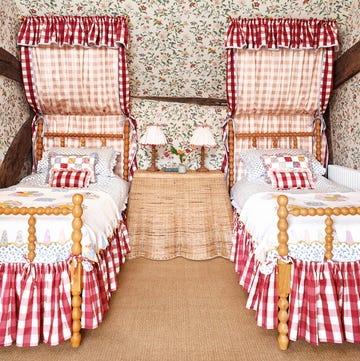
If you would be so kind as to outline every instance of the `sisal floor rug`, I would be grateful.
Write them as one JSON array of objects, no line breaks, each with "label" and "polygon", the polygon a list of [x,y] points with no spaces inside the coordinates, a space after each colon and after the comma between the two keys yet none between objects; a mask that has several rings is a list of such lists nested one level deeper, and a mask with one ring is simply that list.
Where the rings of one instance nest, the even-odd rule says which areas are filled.
[{"label": "sisal floor rug", "polygon": [[118,277],[119,288],[112,296],[110,308],[103,323],[95,330],[83,331],[83,340],[79,349],[73,349],[68,341],[61,345],[52,347],[45,345],[33,348],[19,348],[15,346],[0,348],[0,360],[13,361],[49,361],[95,360],[144,361],[237,361],[241,360],[252,361],[297,360],[316,361],[323,359],[329,361],[341,360],[351,361],[360,360],[360,345],[346,344],[323,344],[317,347],[303,341],[291,342],[288,351],[282,351],[278,349],[275,330],[264,330],[255,324],[254,312],[245,308],[246,294],[238,284],[233,264],[226,259],[218,258],[207,261],[192,261],[181,258],[165,261],[152,261],[141,258],[126,261]]}]

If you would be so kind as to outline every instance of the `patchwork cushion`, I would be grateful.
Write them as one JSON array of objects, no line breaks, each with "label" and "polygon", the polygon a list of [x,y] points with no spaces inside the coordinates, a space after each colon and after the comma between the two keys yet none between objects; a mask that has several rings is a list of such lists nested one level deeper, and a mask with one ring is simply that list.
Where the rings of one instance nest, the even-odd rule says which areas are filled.
[{"label": "patchwork cushion", "polygon": [[96,154],[84,155],[81,156],[77,155],[58,155],[54,153],[50,155],[50,162],[51,168],[50,173],[53,169],[60,170],[88,170],[89,172],[91,182],[95,182],[95,172]]},{"label": "patchwork cushion", "polygon": [[[50,161],[50,154],[63,155],[75,155],[77,156],[92,155],[96,154],[97,157],[95,167],[95,175],[102,175],[111,177],[115,176],[113,169],[117,163],[117,158],[121,152],[119,152],[110,147],[94,148],[90,148],[82,147],[78,148],[72,147],[54,147],[44,152],[42,158],[38,163],[37,168],[37,173],[45,173],[49,174],[51,166]],[[120,159],[121,162],[121,156]]]},{"label": "patchwork cushion", "polygon": [[266,172],[265,182],[271,183],[271,177],[273,171],[283,171],[285,172],[297,170],[300,171],[307,171],[312,179],[312,180],[316,180],[316,179],[311,170],[310,162],[308,157],[302,154],[295,155],[285,154],[278,154],[274,155],[264,155],[260,158],[263,160]]},{"label": "patchwork cushion", "polygon": [[273,188],[280,189],[295,189],[293,188],[302,189],[304,188],[313,189],[314,185],[311,172],[308,170],[297,170],[289,171],[273,170],[270,174],[271,183]]},{"label": "patchwork cushion", "polygon": [[54,168],[51,170],[49,182],[50,187],[72,187],[79,188],[88,187],[90,180],[91,175],[88,169],[81,170],[69,169],[56,169]]},{"label": "patchwork cushion", "polygon": [[310,164],[310,168],[314,175],[325,175],[326,170],[321,164],[310,152],[299,149],[291,149],[273,148],[265,149],[255,148],[252,148],[241,151],[239,154],[240,159],[244,165],[247,179],[253,181],[259,178],[266,177],[266,171],[264,163],[261,157],[265,155],[269,156],[270,155],[304,155],[309,158]]}]

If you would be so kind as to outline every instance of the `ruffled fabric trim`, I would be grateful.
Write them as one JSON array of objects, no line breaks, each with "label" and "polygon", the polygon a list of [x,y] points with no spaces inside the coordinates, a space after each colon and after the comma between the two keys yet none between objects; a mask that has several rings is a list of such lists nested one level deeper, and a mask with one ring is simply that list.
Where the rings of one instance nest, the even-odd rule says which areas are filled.
[{"label": "ruffled fabric trim", "polygon": [[[0,333],[0,346],[11,346],[14,342],[18,346],[36,346],[41,342],[51,345],[57,345],[71,337],[71,295],[70,262],[64,261],[55,264],[17,263],[0,264],[0,298],[1,302]],[[91,329],[98,327],[109,308],[109,302],[111,295],[117,288],[116,274],[120,271],[120,267],[125,261],[126,254],[130,252],[129,240],[125,223],[121,221],[106,249],[101,251],[98,257],[98,263],[92,263],[92,267],[83,267],[82,318],[82,328]]]},{"label": "ruffled fabric trim", "polygon": [[247,19],[245,18],[232,18],[228,26],[225,44],[225,48],[250,49],[256,50],[262,47],[270,49],[288,48],[291,49],[313,49],[334,47],[336,51],[339,45],[338,42],[338,32],[336,20],[304,19],[276,18],[278,19],[262,18]]},{"label": "ruffled fabric trim", "polygon": [[18,45],[35,47],[33,46],[55,44],[61,47],[65,45],[88,47],[97,47],[104,46],[110,48],[119,48],[121,45],[127,48],[128,42],[128,29],[127,18],[123,16],[109,17],[111,16],[40,16],[34,17],[24,17],[18,36]]},{"label": "ruffled fabric trim", "polygon": [[[357,303],[360,298],[360,261],[352,262],[334,262],[330,261],[320,262],[304,261],[292,259],[291,280],[291,293],[289,297],[289,338],[294,341],[303,337],[307,342],[317,345],[321,342],[341,343],[345,342],[360,343],[360,311]],[[233,245],[234,255],[233,259],[236,263],[235,268],[239,275],[239,283],[249,294],[246,307],[256,312],[256,321],[259,326],[269,329],[275,329],[278,324],[278,296],[276,288],[277,267],[269,274],[260,273],[260,264],[256,259],[251,237],[240,222],[236,222],[234,231],[236,235],[236,244]]]}]

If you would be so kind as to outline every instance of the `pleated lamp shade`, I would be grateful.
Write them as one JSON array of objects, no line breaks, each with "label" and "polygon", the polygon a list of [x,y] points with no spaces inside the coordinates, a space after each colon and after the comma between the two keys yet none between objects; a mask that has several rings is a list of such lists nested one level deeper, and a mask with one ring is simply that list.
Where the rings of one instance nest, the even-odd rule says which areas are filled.
[{"label": "pleated lamp shade", "polygon": [[160,127],[160,126],[155,125],[151,125],[147,127],[145,132],[140,139],[140,143],[144,145],[163,145],[167,144],[166,136],[164,134]]},{"label": "pleated lamp shade", "polygon": [[148,125],[145,132],[141,137],[139,141],[141,143],[139,144],[147,145],[151,145],[152,149],[151,158],[151,166],[146,170],[154,172],[158,170],[155,165],[157,153],[156,146],[163,145],[167,144],[167,140],[166,137],[160,127],[161,126],[155,125]]},{"label": "pleated lamp shade", "polygon": [[209,127],[207,126],[197,126],[190,141],[190,144],[195,146],[214,147],[216,146],[216,143],[212,133],[211,132]]}]

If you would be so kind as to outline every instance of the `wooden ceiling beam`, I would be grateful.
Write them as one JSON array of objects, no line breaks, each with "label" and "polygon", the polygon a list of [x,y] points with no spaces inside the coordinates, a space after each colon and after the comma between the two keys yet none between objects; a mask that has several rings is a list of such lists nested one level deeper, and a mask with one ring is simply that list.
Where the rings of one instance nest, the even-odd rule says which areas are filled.
[{"label": "wooden ceiling beam", "polygon": [[359,72],[360,72],[360,41],[359,41],[349,49],[345,52],[335,61],[334,68],[334,72],[333,89],[337,88],[341,85]]},{"label": "wooden ceiling beam", "polygon": [[20,83],[22,83],[22,74],[21,67],[20,63],[17,58],[4,49],[5,48],[0,47],[0,74],[3,75],[8,78],[16,81]]}]

